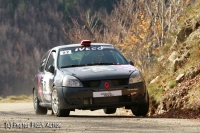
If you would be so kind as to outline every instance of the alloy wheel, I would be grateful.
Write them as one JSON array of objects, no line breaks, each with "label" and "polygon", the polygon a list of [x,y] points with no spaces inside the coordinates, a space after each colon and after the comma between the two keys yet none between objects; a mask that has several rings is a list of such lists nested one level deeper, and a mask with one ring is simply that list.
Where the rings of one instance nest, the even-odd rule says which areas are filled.
[{"label": "alloy wheel", "polygon": [[54,114],[57,114],[58,112],[59,103],[58,98],[57,91],[55,90],[53,90],[52,95],[52,109]]}]

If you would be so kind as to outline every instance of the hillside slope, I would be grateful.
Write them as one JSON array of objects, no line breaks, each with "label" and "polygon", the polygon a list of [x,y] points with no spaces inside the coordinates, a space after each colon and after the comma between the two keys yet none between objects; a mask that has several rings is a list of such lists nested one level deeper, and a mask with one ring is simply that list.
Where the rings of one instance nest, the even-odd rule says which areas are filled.
[{"label": "hillside slope", "polygon": [[165,45],[161,49],[157,58],[157,62],[152,69],[154,70],[145,75],[153,75],[147,78],[148,84],[148,88],[151,95],[151,107],[149,113],[149,115],[165,117],[186,118],[200,118],[200,10],[199,8],[200,4],[196,2],[195,6],[190,8],[186,15],[187,19],[179,23],[179,29],[173,33],[175,37]]}]

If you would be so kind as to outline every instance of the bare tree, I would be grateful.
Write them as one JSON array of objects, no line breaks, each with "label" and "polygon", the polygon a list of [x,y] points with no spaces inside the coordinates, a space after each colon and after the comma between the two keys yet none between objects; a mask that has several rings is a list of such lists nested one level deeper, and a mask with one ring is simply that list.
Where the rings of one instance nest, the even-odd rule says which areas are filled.
[{"label": "bare tree", "polygon": [[67,36],[74,42],[78,42],[76,40],[89,39],[97,41],[105,42],[113,44],[121,50],[130,60],[134,60],[136,65],[137,65],[143,70],[148,69],[151,65],[153,61],[154,55],[153,51],[159,47],[162,47],[170,36],[170,30],[177,29],[177,24],[178,18],[184,12],[185,4],[183,0],[138,0],[140,1],[132,0],[121,0],[115,5],[113,10],[111,14],[101,17],[96,13],[92,14],[89,10],[87,11],[80,11],[79,18],[71,17],[73,24],[72,28],[67,32]]}]

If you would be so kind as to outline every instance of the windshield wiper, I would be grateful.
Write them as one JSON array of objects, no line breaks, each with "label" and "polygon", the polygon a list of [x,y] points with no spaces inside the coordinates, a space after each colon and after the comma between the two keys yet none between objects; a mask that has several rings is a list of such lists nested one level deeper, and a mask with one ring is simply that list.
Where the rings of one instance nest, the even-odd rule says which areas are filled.
[{"label": "windshield wiper", "polygon": [[87,66],[100,65],[116,65],[116,63],[108,63],[101,62],[97,63],[93,63],[85,64]]},{"label": "windshield wiper", "polygon": [[60,68],[64,68],[75,67],[84,66],[86,65],[69,65],[67,66],[63,66]]},{"label": "windshield wiper", "polygon": [[98,63],[90,63],[86,64],[74,65],[63,66],[60,68],[66,68],[73,67],[86,66],[100,65],[121,65],[117,63],[108,63],[100,62]]}]

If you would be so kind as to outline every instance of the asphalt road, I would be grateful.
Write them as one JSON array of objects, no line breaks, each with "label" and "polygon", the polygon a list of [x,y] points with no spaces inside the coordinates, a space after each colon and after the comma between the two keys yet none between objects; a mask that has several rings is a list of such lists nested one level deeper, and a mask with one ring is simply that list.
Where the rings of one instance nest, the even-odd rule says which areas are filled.
[{"label": "asphalt road", "polygon": [[116,113],[112,115],[104,115],[103,110],[91,111],[87,111],[77,110],[74,112],[70,112],[70,117],[63,117],[59,118],[52,115],[50,110],[47,115],[35,115],[33,109],[32,103],[0,103],[0,133],[9,132],[22,132],[26,133],[41,132],[64,132],[62,133],[71,132],[92,132],[90,133],[97,132],[117,132],[122,133],[120,132],[147,133],[153,133],[157,132],[158,133],[162,132],[171,133],[188,133],[193,132],[200,133],[200,120],[188,119],[171,119],[151,117],[139,117],[129,116],[129,112],[124,114],[118,109]]}]

